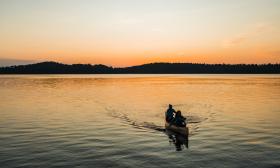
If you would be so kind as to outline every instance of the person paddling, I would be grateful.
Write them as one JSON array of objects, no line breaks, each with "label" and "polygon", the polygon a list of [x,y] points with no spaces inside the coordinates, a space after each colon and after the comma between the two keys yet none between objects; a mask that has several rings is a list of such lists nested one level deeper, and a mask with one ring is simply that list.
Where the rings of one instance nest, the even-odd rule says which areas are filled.
[{"label": "person paddling", "polygon": [[174,121],[175,125],[179,127],[185,127],[186,125],[186,118],[182,116],[181,111],[177,111],[175,116]]},{"label": "person paddling", "polygon": [[173,108],[171,104],[169,104],[169,107],[166,112],[165,116],[166,118],[166,122],[170,123],[171,122],[174,120],[174,115],[176,112]]}]

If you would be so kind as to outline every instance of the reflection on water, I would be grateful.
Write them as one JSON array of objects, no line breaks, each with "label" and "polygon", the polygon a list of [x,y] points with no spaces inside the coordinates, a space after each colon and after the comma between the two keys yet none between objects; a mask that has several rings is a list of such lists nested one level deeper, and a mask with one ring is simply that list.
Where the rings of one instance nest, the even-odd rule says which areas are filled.
[{"label": "reflection on water", "polygon": [[168,129],[166,129],[166,134],[169,138],[169,142],[173,143],[175,147],[176,151],[181,151],[184,147],[189,148],[189,134],[186,135],[180,134]]},{"label": "reflection on water", "polygon": [[[34,75],[12,76],[0,76],[0,167],[160,167],[258,167],[263,168],[280,166],[280,109],[279,105],[280,95],[280,75],[274,75]],[[173,133],[165,132],[164,114],[168,104],[173,104],[175,109],[181,110],[183,115],[188,118],[189,137],[181,137]],[[188,147],[188,143],[190,148],[177,153],[175,149],[180,150]]]}]

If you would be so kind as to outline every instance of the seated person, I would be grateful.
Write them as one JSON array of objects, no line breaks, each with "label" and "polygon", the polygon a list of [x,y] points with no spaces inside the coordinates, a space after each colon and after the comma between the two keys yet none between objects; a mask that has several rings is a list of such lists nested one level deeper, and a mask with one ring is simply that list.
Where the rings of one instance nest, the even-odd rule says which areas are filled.
[{"label": "seated person", "polygon": [[166,120],[166,122],[170,123],[170,122],[174,120],[174,113],[176,113],[174,109],[173,109],[171,104],[169,104],[169,107],[165,114]]},{"label": "seated person", "polygon": [[177,126],[181,127],[185,127],[186,125],[186,118],[181,115],[181,111],[177,111],[174,119],[174,124]]}]

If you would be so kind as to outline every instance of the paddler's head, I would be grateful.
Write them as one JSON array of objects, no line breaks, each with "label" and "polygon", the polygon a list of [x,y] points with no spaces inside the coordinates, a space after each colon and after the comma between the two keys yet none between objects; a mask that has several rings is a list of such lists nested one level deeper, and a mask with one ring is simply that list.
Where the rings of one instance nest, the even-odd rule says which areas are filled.
[{"label": "paddler's head", "polygon": [[172,109],[172,105],[170,104],[169,103],[169,108]]},{"label": "paddler's head", "polygon": [[176,113],[176,116],[181,116],[181,111],[179,109]]}]

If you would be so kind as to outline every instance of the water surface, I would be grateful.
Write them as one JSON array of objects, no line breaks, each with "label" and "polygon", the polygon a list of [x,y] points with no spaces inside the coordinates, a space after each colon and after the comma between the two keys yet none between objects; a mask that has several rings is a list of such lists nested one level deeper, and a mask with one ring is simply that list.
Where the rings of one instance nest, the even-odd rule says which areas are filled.
[{"label": "water surface", "polygon": [[[20,75],[1,75],[0,80],[0,167],[126,167],[256,167],[280,167],[280,75],[274,75]],[[180,110],[188,119],[190,131],[189,142],[189,148],[183,147],[183,151],[176,151],[175,146],[164,132],[164,113],[169,103],[173,104],[176,110]]]}]

